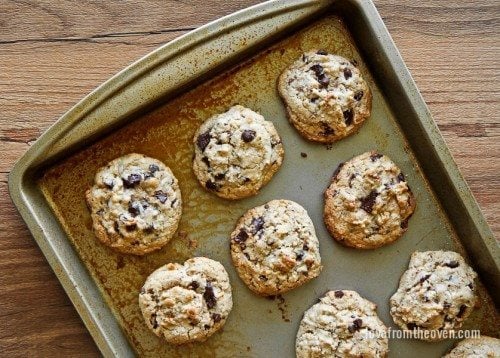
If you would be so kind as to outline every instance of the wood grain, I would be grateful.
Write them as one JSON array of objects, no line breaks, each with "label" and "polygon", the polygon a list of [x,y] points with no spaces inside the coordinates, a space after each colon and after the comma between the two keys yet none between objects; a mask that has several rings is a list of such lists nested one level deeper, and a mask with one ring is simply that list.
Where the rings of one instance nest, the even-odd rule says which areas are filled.
[{"label": "wood grain", "polygon": [[[95,345],[13,206],[8,196],[7,175],[13,164],[40,134],[71,106],[98,85],[125,66],[162,44],[196,27],[221,16],[259,2],[254,0],[209,1],[181,0],[81,2],[38,0],[5,0],[0,3],[0,208],[0,323],[0,356],[99,356]],[[500,26],[499,22],[500,6],[496,0],[480,0],[472,2],[445,0],[400,1],[376,0],[376,5],[414,77],[458,164],[491,225],[496,237],[500,237],[499,199],[500,191],[500,101],[498,84],[500,79]]]}]

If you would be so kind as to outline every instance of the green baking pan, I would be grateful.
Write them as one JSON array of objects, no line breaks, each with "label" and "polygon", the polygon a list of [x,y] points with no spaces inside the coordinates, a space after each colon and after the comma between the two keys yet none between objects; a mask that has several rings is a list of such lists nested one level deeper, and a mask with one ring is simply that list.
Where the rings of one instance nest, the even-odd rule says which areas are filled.
[{"label": "green baking pan", "polygon": [[[267,2],[238,12],[201,27],[161,47],[117,74],[79,102],[46,131],[16,164],[9,176],[10,193],[15,204],[104,356],[233,357],[293,357],[295,336],[303,312],[329,289],[353,289],[378,305],[378,313],[387,326],[397,329],[389,315],[389,298],[395,291],[413,251],[445,249],[461,252],[480,275],[478,288],[481,304],[464,325],[464,329],[480,329],[483,334],[495,335],[499,332],[497,306],[500,298],[499,246],[449,152],[416,86],[372,2],[357,0],[336,0],[326,1],[292,0]],[[168,165],[179,179],[184,201],[183,216],[177,234],[164,249],[143,257],[121,255],[101,245],[92,234],[90,216],[85,205],[84,192],[92,183],[96,170],[111,159],[130,152],[138,152],[160,159]],[[322,221],[322,195],[334,170],[340,162],[371,149],[389,155],[403,170],[416,197],[417,208],[405,236],[393,244],[376,250],[362,251],[341,247],[330,238]],[[230,260],[228,237],[237,219],[249,208],[277,198],[292,199],[307,208],[317,230],[324,269],[317,279],[272,301],[252,294],[239,279]],[[276,81],[280,72],[303,52],[314,48],[321,48],[356,61],[373,92],[372,116],[357,134],[329,146],[305,142],[287,121],[284,107],[277,94]],[[203,190],[197,183],[191,169],[192,136],[202,120],[237,103],[252,108],[273,122],[283,139],[286,154],[283,166],[270,183],[256,197],[234,202],[225,201]],[[223,263],[229,273],[233,288],[234,308],[223,330],[204,343],[170,346],[149,332],[141,317],[137,297],[145,278],[160,265],[198,255],[208,256]],[[436,343],[395,339],[390,341],[391,355],[398,357],[439,357],[453,345],[452,339]]]}]

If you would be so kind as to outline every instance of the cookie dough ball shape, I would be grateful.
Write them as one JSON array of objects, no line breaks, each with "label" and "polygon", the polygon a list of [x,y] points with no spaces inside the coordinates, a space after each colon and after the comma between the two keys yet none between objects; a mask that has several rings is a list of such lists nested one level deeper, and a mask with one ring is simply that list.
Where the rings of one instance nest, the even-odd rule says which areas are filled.
[{"label": "cookie dough ball shape", "polygon": [[162,161],[139,154],[132,153],[113,160],[99,170],[95,176],[94,184],[86,193],[86,200],[91,213],[94,233],[102,243],[122,253],[142,255],[161,248],[172,238],[178,227],[182,211],[182,205],[181,194],[177,180],[171,170]]},{"label": "cookie dough ball shape", "polygon": [[194,137],[195,154],[193,164],[193,170],[199,182],[204,188],[220,197],[228,199],[240,199],[254,195],[268,182],[281,166],[284,154],[283,145],[274,125],[259,114],[247,108],[238,105],[230,108],[227,112],[213,116],[204,122],[197,131]]}]

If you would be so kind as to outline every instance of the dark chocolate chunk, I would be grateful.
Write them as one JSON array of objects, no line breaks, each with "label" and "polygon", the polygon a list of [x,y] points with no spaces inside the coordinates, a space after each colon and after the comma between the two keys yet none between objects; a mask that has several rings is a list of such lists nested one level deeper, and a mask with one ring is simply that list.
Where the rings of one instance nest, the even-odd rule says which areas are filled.
[{"label": "dark chocolate chunk", "polygon": [[223,180],[225,178],[225,174],[223,173],[219,173],[215,175],[215,179],[218,180]]},{"label": "dark chocolate chunk", "polygon": [[155,191],[155,192],[154,196],[163,204],[167,201],[168,197],[166,193],[160,190],[159,191]]},{"label": "dark chocolate chunk", "polygon": [[153,174],[160,169],[159,168],[156,164],[150,164],[149,166],[149,170],[151,174]]},{"label": "dark chocolate chunk", "polygon": [[142,178],[140,174],[131,174],[126,178],[124,179],[122,178],[124,186],[127,188],[131,188],[140,183],[140,182]]},{"label": "dark chocolate chunk", "polygon": [[253,130],[244,130],[242,133],[241,137],[244,142],[248,143],[252,141],[255,137],[256,136],[256,132]]},{"label": "dark chocolate chunk", "polygon": [[428,274],[424,276],[418,281],[421,283],[425,282],[425,281],[432,275]]},{"label": "dark chocolate chunk", "polygon": [[461,305],[459,309],[459,312],[457,314],[457,318],[461,318],[465,314],[467,307],[466,305]]},{"label": "dark chocolate chunk", "polygon": [[303,244],[303,249],[304,251],[308,251],[309,249],[309,248],[307,244]]},{"label": "dark chocolate chunk", "polygon": [[457,268],[459,266],[459,262],[454,260],[452,261],[451,261],[445,264],[445,266],[449,267],[450,268]]},{"label": "dark chocolate chunk", "polygon": [[240,243],[245,242],[248,238],[248,234],[245,230],[241,229],[239,233],[235,236],[234,240],[235,242]]},{"label": "dark chocolate chunk", "polygon": [[329,85],[330,81],[329,77],[326,74],[322,73],[322,74],[317,76],[318,80],[318,81],[323,87],[327,87]]},{"label": "dark chocolate chunk", "polygon": [[200,134],[197,139],[197,144],[200,150],[203,152],[210,142],[211,136],[208,130],[207,132]]},{"label": "dark chocolate chunk", "polygon": [[337,298],[342,298],[344,296],[344,292],[340,290],[338,290],[334,292],[334,296]]},{"label": "dark chocolate chunk", "polygon": [[324,69],[320,64],[316,64],[312,66],[311,66],[310,70],[312,70],[315,74],[319,83],[324,87],[327,87],[330,81],[330,80],[326,74],[324,73]]},{"label": "dark chocolate chunk", "polygon": [[324,136],[327,136],[335,134],[335,133],[334,129],[329,126],[328,123],[324,122],[320,122],[322,128],[322,132],[320,134]]},{"label": "dark chocolate chunk", "polygon": [[348,78],[352,77],[352,72],[349,68],[345,68],[343,72],[344,72],[344,75],[345,79],[350,79]]},{"label": "dark chocolate chunk", "polygon": [[349,109],[343,112],[343,114],[344,120],[346,125],[349,126],[352,124],[353,120],[354,114],[352,110],[353,109]]},{"label": "dark chocolate chunk", "polygon": [[207,166],[209,168],[211,167],[210,162],[207,156],[206,158],[205,155],[202,159],[202,160]]},{"label": "dark chocolate chunk", "polygon": [[264,275],[259,275],[259,279],[263,281],[267,281],[269,279]]},{"label": "dark chocolate chunk", "polygon": [[204,293],[203,292],[203,297],[206,303],[208,308],[210,309],[214,307],[215,307],[216,303],[216,297],[215,297],[213,288],[210,282],[207,282]]},{"label": "dark chocolate chunk", "polygon": [[220,322],[222,318],[220,314],[216,313],[214,313],[212,314],[212,318],[214,322],[215,323],[216,323]]},{"label": "dark chocolate chunk", "polygon": [[208,180],[205,184],[205,186],[207,189],[215,191],[218,190],[218,187],[216,183],[215,183],[210,180]]},{"label": "dark chocolate chunk", "polygon": [[140,214],[140,210],[141,208],[140,204],[136,202],[131,202],[133,203],[129,203],[128,212],[134,217]]},{"label": "dark chocolate chunk", "polygon": [[354,96],[354,98],[356,101],[360,101],[362,98],[364,94],[364,92],[363,91],[358,91]]},{"label": "dark chocolate chunk", "polygon": [[196,281],[192,281],[188,286],[188,288],[192,290],[196,290],[199,286],[199,283]]},{"label": "dark chocolate chunk", "polygon": [[300,261],[302,260],[304,256],[304,252],[300,252],[296,254],[296,260]]},{"label": "dark chocolate chunk", "polygon": [[367,213],[371,213],[375,204],[376,199],[379,194],[377,191],[373,190],[365,197],[366,198],[361,199],[361,208],[367,212]]},{"label": "dark chocolate chunk", "polygon": [[255,234],[261,230],[263,229],[264,223],[264,219],[261,217],[256,217],[258,218],[253,218],[251,224],[253,227],[253,233]]},{"label": "dark chocolate chunk", "polygon": [[206,329],[207,331],[210,327],[210,325],[206,324],[204,326],[205,331]]},{"label": "dark chocolate chunk", "polygon": [[337,177],[340,171],[344,165],[346,163],[342,162],[337,166],[337,167],[333,173],[332,176],[332,180],[335,180]]},{"label": "dark chocolate chunk", "polygon": [[317,51],[317,54],[320,55],[328,55],[328,52],[322,49],[321,49]]},{"label": "dark chocolate chunk", "polygon": [[353,324],[348,326],[348,329],[350,333],[353,333],[359,330],[362,326],[362,320],[358,318],[353,321]]},{"label": "dark chocolate chunk", "polygon": [[307,153],[301,152],[300,154],[302,158],[307,158]]},{"label": "dark chocolate chunk", "polygon": [[472,283],[469,283],[467,286],[472,290],[474,290],[474,287]]},{"label": "dark chocolate chunk", "polygon": [[405,181],[405,177],[403,173],[401,172],[400,172],[397,177],[398,181],[398,182],[402,182]]},{"label": "dark chocolate chunk", "polygon": [[375,154],[370,155],[370,158],[372,162],[375,162],[376,161],[384,155],[377,153],[373,153]]}]

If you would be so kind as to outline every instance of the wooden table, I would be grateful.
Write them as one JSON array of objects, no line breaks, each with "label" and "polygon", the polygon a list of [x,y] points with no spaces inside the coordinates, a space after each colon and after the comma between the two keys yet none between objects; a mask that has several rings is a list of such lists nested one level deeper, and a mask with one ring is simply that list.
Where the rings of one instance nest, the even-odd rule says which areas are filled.
[{"label": "wooden table", "polygon": [[[0,356],[98,356],[98,350],[8,197],[7,176],[13,164],[49,125],[86,94],[125,66],[159,46],[186,32],[221,16],[260,2],[256,0],[206,1],[191,0],[179,1],[171,0],[101,1],[0,0],[0,305]],[[375,0],[376,4],[416,81],[456,160],[496,235],[500,238],[500,139],[499,92],[500,70],[500,28],[498,18],[500,6],[497,0],[478,0],[471,2],[444,0],[401,1]]]}]

